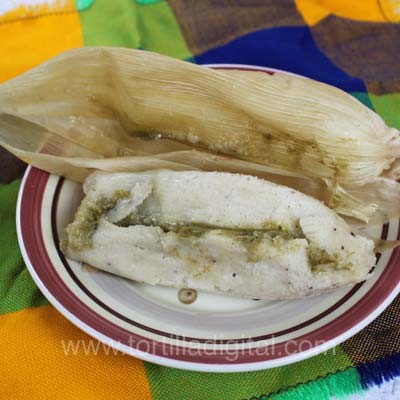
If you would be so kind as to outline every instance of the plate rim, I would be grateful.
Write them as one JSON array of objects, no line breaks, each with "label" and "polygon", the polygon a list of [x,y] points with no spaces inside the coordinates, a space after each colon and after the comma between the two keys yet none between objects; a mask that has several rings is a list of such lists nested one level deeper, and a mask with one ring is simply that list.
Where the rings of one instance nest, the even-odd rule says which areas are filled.
[{"label": "plate rim", "polygon": [[[142,351],[118,342],[91,327],[65,308],[53,295],[47,288],[40,278],[31,262],[27,252],[23,238],[22,230],[21,211],[22,199],[26,182],[29,175],[32,171],[32,166],[29,165],[26,170],[19,189],[16,212],[16,222],[18,242],[20,247],[23,258],[28,269],[36,284],[45,296],[54,307],[71,322],[86,333],[103,343],[122,352],[147,361],[159,364],[164,366],[187,370],[209,372],[237,372],[252,371],[276,367],[290,364],[310,357],[321,353],[341,343],[358,332],[375,319],[394,299],[400,291],[400,281],[383,301],[368,315],[349,329],[329,340],[321,344],[314,346],[309,349],[273,359],[253,362],[217,364],[187,361],[164,357],[155,354]],[[301,76],[289,72],[272,68],[251,65],[239,64],[207,64],[206,67],[240,69],[248,69],[257,71],[274,72],[279,72],[297,76]]]}]

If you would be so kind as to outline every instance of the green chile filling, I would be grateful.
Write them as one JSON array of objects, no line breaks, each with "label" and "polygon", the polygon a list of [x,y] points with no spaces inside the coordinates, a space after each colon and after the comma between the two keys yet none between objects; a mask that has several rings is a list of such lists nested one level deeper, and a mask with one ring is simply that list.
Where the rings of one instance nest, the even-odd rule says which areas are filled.
[{"label": "green chile filling", "polygon": [[[249,263],[260,261],[260,257],[257,253],[258,246],[266,239],[279,243],[280,240],[292,240],[306,237],[298,226],[295,233],[288,232],[288,229],[273,222],[266,222],[261,230],[225,228],[203,224],[161,224],[141,211],[140,206],[135,214],[131,214],[114,224],[123,227],[135,225],[158,226],[165,232],[175,232],[179,240],[196,240],[211,230],[218,230],[222,235],[227,236],[240,243],[247,249]],[[95,231],[102,216],[117,205],[118,201],[129,196],[129,191],[117,190],[111,198],[104,198],[93,200],[87,197],[83,200],[76,213],[73,222],[67,226],[61,245],[63,251],[68,247],[76,253],[92,246],[92,236]],[[323,250],[309,246],[308,254],[309,261],[313,270],[320,270],[323,266],[336,268],[338,264],[338,256],[331,256]]]},{"label": "green chile filling", "polygon": [[76,212],[72,223],[68,225],[65,231],[64,237],[61,243],[61,248],[64,252],[68,247],[73,251],[78,252],[83,250],[92,246],[92,236],[95,231],[102,216],[108,211],[115,207],[119,200],[129,197],[129,191],[117,190],[111,198],[107,198],[105,197],[98,200],[93,200],[88,197],[85,197]]}]

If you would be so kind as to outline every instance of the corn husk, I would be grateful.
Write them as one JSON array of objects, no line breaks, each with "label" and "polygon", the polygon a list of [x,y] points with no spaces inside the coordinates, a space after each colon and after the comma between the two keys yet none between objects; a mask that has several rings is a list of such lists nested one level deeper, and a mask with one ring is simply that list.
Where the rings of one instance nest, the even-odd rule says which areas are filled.
[{"label": "corn husk", "polygon": [[381,222],[400,214],[398,198],[399,186],[395,181],[400,174],[397,159],[400,149],[399,131],[386,126],[380,117],[345,92],[315,81],[278,73],[271,75],[259,72],[209,69],[149,52],[128,49],[95,47],[69,51],[20,76],[0,85],[0,143],[23,160],[48,171],[81,181],[92,170],[119,171],[136,171],[157,168],[219,170],[249,173],[293,187],[324,201],[339,213],[363,221]]}]

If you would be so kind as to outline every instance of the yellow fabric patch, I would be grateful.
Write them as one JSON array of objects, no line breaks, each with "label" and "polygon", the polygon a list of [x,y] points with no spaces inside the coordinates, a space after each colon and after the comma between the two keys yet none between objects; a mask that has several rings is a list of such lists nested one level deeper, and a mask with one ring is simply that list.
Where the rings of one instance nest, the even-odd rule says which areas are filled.
[{"label": "yellow fabric patch", "polygon": [[350,19],[364,21],[368,21],[383,22],[387,21],[386,12],[383,11],[386,6],[393,10],[393,7],[389,4],[394,2],[391,0],[382,1],[370,0],[359,1],[339,0],[296,0],[296,6],[299,11],[308,25],[312,26],[316,24],[321,20],[331,14]]},{"label": "yellow fabric patch", "polygon": [[74,11],[69,13],[34,17],[29,19],[22,19],[17,21],[0,23],[0,69],[0,82],[16,76],[25,71],[68,49],[79,47],[83,47],[83,42],[79,16],[77,12]]},{"label": "yellow fabric patch", "polygon": [[381,0],[380,2],[383,12],[388,20],[388,21],[393,22],[400,22],[400,0]]},{"label": "yellow fabric patch", "polygon": [[86,399],[107,400],[130,399],[144,400],[152,398],[142,361],[115,351],[88,336],[73,325],[51,306],[46,306],[34,309],[28,309],[0,316],[0,369],[1,373],[0,398],[17,400],[35,399],[48,400],[61,399],[65,400]]}]

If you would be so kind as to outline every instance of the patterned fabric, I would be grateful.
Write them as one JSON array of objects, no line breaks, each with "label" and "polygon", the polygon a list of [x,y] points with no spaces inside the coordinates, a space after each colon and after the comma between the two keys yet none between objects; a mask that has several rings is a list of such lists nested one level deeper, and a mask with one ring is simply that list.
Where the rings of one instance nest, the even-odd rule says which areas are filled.
[{"label": "patterned fabric", "polygon": [[[199,1],[168,0],[15,0],[0,2],[0,82],[9,79],[67,49],[84,46],[101,45],[123,46],[151,50],[199,63],[245,63],[284,69],[320,80],[344,89],[380,114],[388,124],[400,129],[400,0],[386,0],[355,2],[344,0],[207,0]],[[213,374],[182,371],[154,365],[119,353],[90,338],[70,323],[50,305],[36,287],[24,266],[17,242],[15,223],[16,200],[24,165],[5,151],[0,149],[0,303],[0,399],[153,399],[157,400],[202,399],[327,399],[332,395],[339,396],[354,392],[400,374],[400,298],[396,299],[382,315],[361,332],[329,352],[292,365],[263,371],[231,374]],[[64,345],[69,339],[82,345],[77,349],[66,349]]]}]

